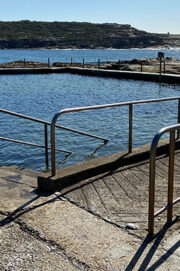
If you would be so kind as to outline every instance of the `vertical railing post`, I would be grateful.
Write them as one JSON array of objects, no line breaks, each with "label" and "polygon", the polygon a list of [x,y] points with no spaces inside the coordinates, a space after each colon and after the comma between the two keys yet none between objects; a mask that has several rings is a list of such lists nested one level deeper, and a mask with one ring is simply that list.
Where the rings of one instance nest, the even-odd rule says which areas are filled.
[{"label": "vertical railing post", "polygon": [[48,151],[48,133],[47,124],[44,124],[44,130],[45,144],[45,157],[46,169],[50,168],[49,167]]},{"label": "vertical railing post", "polygon": [[141,68],[140,66],[141,70],[142,73],[143,69],[143,67],[142,69],[143,65],[141,60],[140,64]]},{"label": "vertical railing post", "polygon": [[162,58],[160,56],[160,60],[158,61],[160,61],[159,66],[159,83],[161,83],[161,79],[162,69]]},{"label": "vertical railing post", "polygon": [[152,151],[152,149],[153,143],[151,147],[150,159],[150,163],[149,178],[149,205],[148,222],[148,233],[149,235],[153,235],[154,231],[154,213],[155,195],[155,165],[156,149]]},{"label": "vertical railing post", "polygon": [[[178,120],[177,120],[180,125],[180,99],[178,99]],[[180,137],[180,131],[178,128],[177,135],[178,140]]]},{"label": "vertical railing post", "polygon": [[55,176],[56,174],[56,168],[55,159],[56,161],[55,152],[55,128],[56,122],[58,118],[60,115],[60,113],[58,113],[55,115],[54,116],[51,123],[51,164],[52,176]]},{"label": "vertical railing post", "polygon": [[84,57],[83,59],[83,65],[82,65],[84,69]]},{"label": "vertical railing post", "polygon": [[52,176],[55,176],[56,175],[56,171],[55,158],[55,129],[54,125],[51,125],[51,162]]},{"label": "vertical railing post", "polygon": [[100,69],[100,59],[98,59],[98,69]]},{"label": "vertical railing post", "polygon": [[169,161],[168,178],[168,204],[167,219],[168,223],[170,221],[172,221],[173,205],[173,191],[174,173],[174,159],[175,141],[175,130],[174,130],[170,132],[170,136],[169,153]]},{"label": "vertical railing post", "polygon": [[129,106],[129,137],[128,150],[130,154],[132,151],[132,129],[133,115],[133,107],[131,103]]}]

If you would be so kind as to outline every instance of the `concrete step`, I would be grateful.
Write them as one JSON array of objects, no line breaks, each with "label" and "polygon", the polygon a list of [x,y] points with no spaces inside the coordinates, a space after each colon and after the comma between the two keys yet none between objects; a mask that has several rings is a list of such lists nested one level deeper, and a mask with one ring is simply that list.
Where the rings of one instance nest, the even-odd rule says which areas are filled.
[{"label": "concrete step", "polygon": [[19,166],[15,165],[10,165],[12,166],[6,166],[0,167],[1,168],[8,169],[6,170],[11,171],[13,172],[22,174],[28,176],[35,177],[37,178],[39,176],[44,176],[44,173],[42,172],[37,171],[29,169]]},{"label": "concrete step", "polygon": [[29,186],[35,188],[37,187],[37,173],[29,171],[29,170],[22,169],[22,170],[18,168],[14,167],[8,167],[2,166],[4,167],[0,167],[0,180],[1,182],[5,181],[9,181],[18,184],[23,184],[27,186]]}]

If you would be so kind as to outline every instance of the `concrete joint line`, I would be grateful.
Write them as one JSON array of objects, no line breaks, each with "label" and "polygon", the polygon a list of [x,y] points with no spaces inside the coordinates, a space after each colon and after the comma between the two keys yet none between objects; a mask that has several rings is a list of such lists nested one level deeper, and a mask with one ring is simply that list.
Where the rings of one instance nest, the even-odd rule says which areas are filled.
[{"label": "concrete joint line", "polygon": [[43,242],[50,246],[51,247],[53,247],[53,253],[56,254],[61,255],[62,258],[69,261],[69,263],[80,270],[84,271],[89,270],[89,266],[86,263],[78,261],[77,259],[69,257],[70,256],[66,255],[66,251],[58,244],[54,241],[50,240],[48,240],[44,237],[36,230],[35,230],[31,227],[30,227],[25,223],[20,220],[15,221],[15,223],[19,225],[21,230],[25,232],[33,237],[39,241]]},{"label": "concrete joint line", "polygon": [[65,197],[67,196],[60,196],[62,197],[67,201],[72,204],[81,209],[91,214],[99,219],[100,219],[109,224],[117,228],[122,230],[130,235],[139,239],[139,240],[143,240],[144,239],[134,233],[126,230],[126,228],[121,226],[117,224],[116,223],[104,218],[98,214],[94,213],[94,212],[83,207],[79,205],[79,204],[68,198]]},{"label": "concrete joint line", "polygon": [[5,216],[9,216],[9,214],[10,213],[6,212],[0,210],[0,215]]}]

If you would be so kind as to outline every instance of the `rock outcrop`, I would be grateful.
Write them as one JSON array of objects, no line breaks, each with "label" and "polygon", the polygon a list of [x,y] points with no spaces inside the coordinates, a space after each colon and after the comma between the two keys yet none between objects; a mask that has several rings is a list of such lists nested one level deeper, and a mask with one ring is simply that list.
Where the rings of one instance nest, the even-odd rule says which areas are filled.
[{"label": "rock outcrop", "polygon": [[180,35],[160,34],[154,34],[139,30],[127,24],[115,24],[110,23],[100,24],[69,22],[54,22],[19,21],[15,22],[0,22],[0,49],[29,48],[57,48],[61,49],[68,48],[76,48],[85,49],[89,48],[93,49],[98,48],[115,48],[119,49],[134,48],[142,48],[162,46],[171,46],[176,47],[180,46]]}]

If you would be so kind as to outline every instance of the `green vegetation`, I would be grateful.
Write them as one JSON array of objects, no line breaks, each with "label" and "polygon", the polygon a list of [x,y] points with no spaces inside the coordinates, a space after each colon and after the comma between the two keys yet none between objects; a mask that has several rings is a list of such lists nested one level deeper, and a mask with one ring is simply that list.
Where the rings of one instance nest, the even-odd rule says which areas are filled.
[{"label": "green vegetation", "polygon": [[0,22],[0,48],[40,48],[44,47],[49,48],[120,48],[129,48],[136,47],[141,48],[151,46],[164,45],[163,39],[160,35],[147,33],[148,32],[137,30],[129,25],[113,24],[107,24],[109,23],[101,24],[84,23],[74,22],[42,22],[23,20],[24,21],[6,22]]}]

